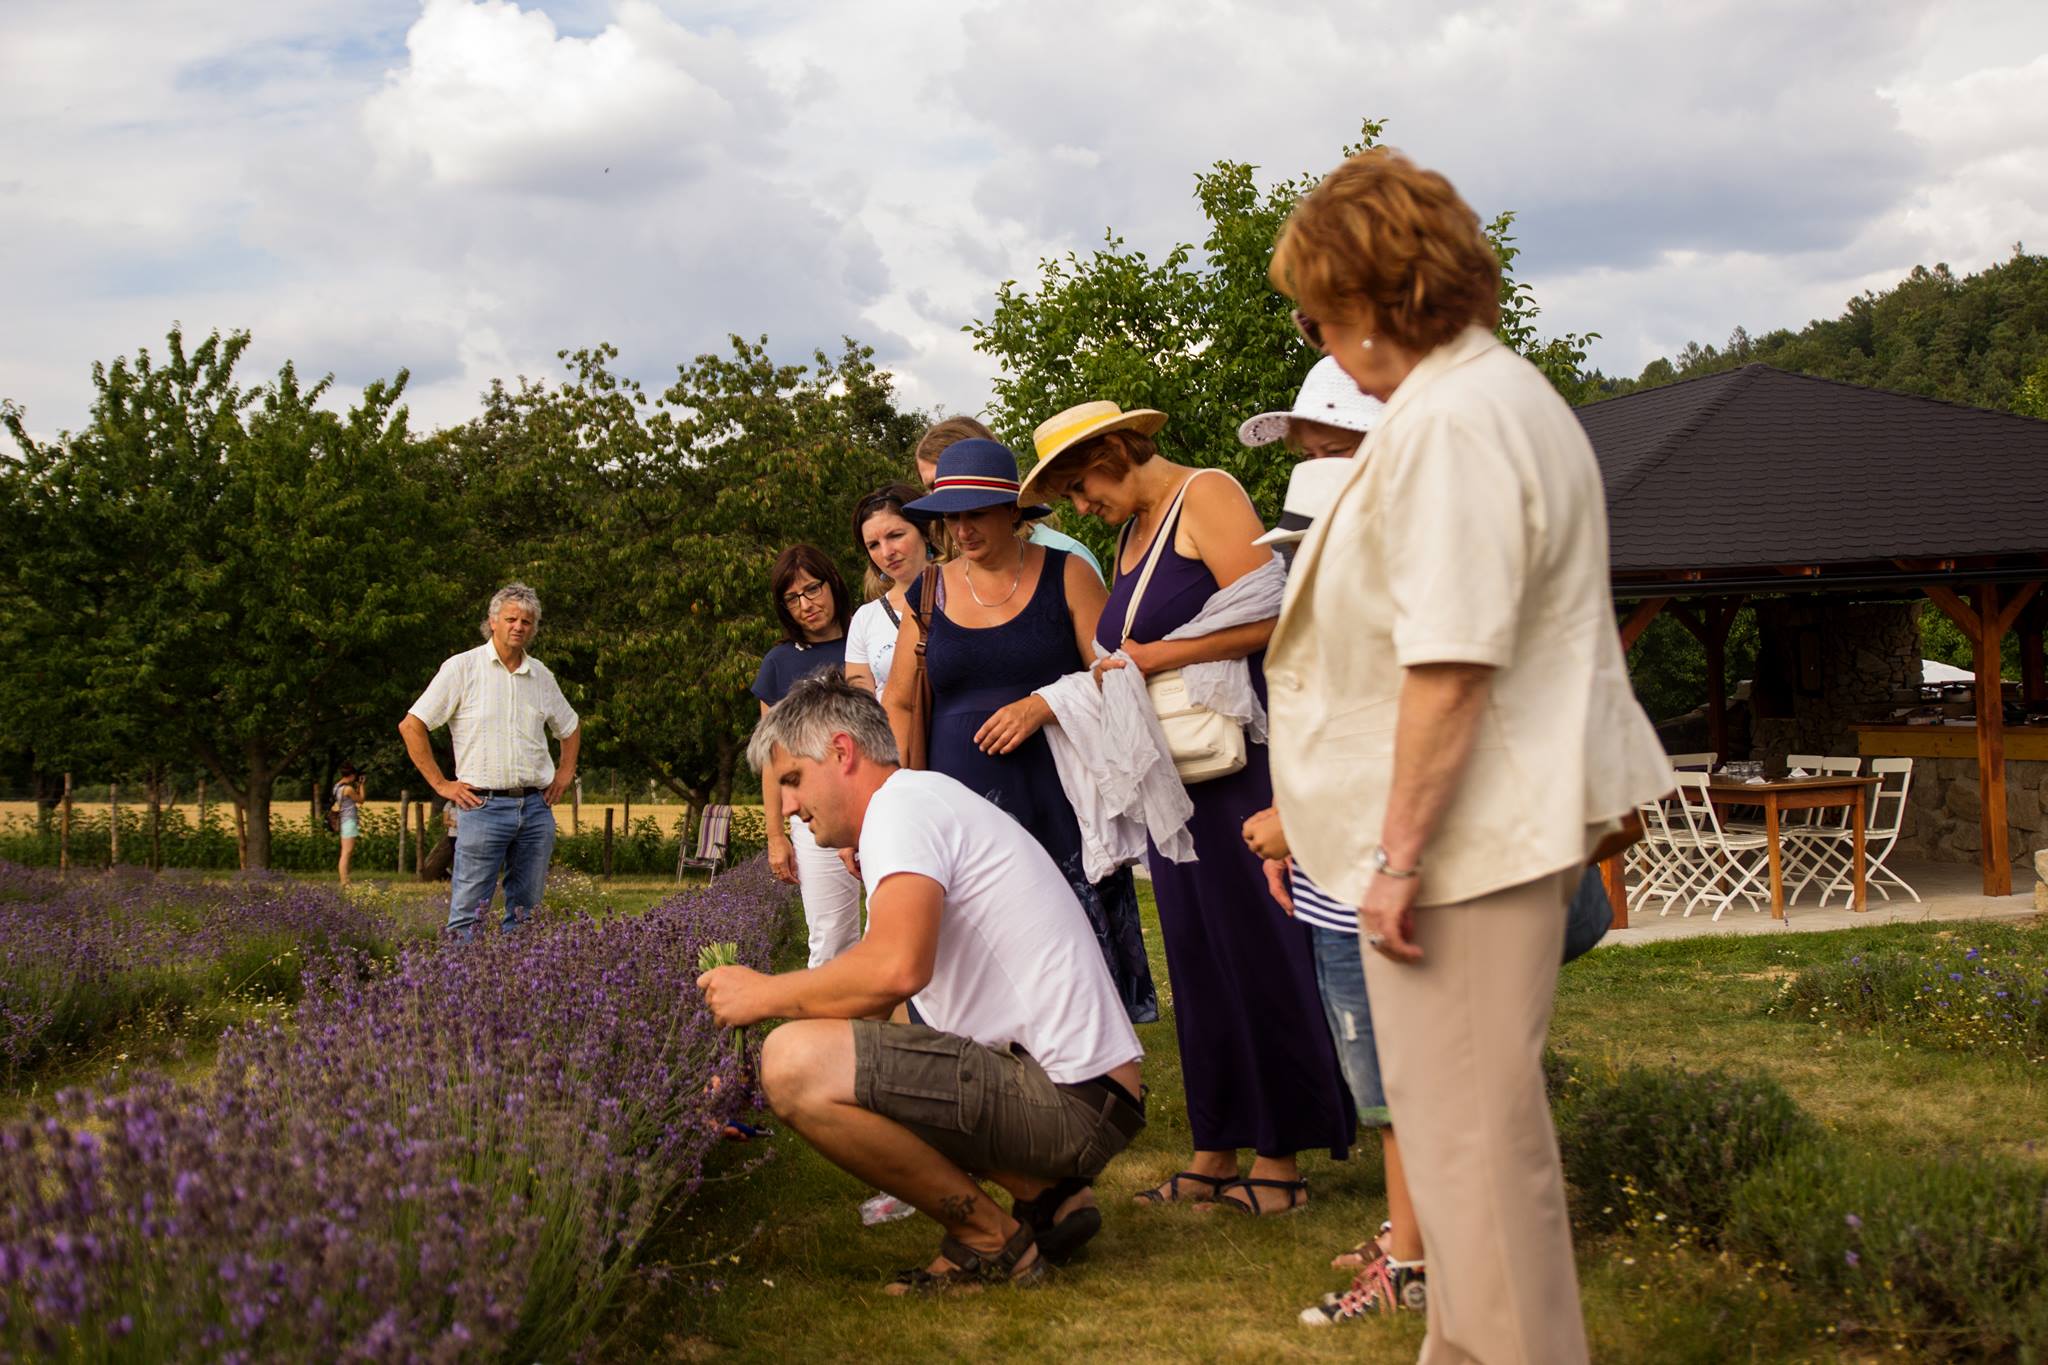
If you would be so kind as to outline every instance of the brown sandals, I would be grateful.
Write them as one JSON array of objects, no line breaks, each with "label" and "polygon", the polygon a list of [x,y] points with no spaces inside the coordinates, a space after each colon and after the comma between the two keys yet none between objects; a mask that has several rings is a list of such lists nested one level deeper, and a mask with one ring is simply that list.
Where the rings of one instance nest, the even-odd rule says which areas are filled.
[{"label": "brown sandals", "polygon": [[1036,1248],[1033,1230],[1029,1223],[1021,1223],[999,1253],[982,1253],[949,1236],[941,1240],[938,1255],[951,1263],[951,1268],[936,1272],[920,1266],[897,1273],[887,1290],[893,1294],[942,1294],[1006,1284],[1019,1288],[1040,1285],[1049,1276],[1050,1264],[1041,1253],[1020,1269],[1018,1264]]}]

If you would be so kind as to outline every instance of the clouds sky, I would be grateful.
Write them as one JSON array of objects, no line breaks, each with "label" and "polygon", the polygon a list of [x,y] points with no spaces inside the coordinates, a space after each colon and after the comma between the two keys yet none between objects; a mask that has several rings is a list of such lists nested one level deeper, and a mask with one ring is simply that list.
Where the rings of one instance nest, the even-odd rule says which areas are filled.
[{"label": "clouds sky", "polygon": [[1451,175],[1482,214],[1513,207],[1546,328],[1601,331],[1594,362],[1626,373],[1688,341],[1805,322],[1923,262],[1981,269],[2048,222],[2048,8],[2033,0],[1524,3],[1000,0],[721,4],[666,0],[313,0],[263,7],[236,1],[12,0],[0,10],[0,122],[12,135],[0,169],[0,395],[24,404],[35,431],[77,426],[88,410],[91,363],[158,343],[168,325],[255,331],[251,379],[288,357],[351,388],[407,366],[414,414],[427,424],[461,421],[492,377],[553,375],[556,350],[610,339],[648,380],[739,330],[793,358],[848,333],[876,346],[912,404],[974,409],[986,398],[990,366],[959,333],[1004,278],[1028,279],[1041,256],[1092,245],[1108,225],[1148,250],[1200,236],[1191,176],[1217,158],[1252,160],[1276,176],[1327,168],[1366,115],[1388,119],[1390,141]]}]

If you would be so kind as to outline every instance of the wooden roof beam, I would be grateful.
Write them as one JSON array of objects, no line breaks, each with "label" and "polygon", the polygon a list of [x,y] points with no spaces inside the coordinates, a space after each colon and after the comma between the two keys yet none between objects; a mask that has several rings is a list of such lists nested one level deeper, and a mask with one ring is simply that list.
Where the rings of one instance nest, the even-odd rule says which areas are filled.
[{"label": "wooden roof beam", "polygon": [[1670,597],[1656,597],[1642,600],[1621,628],[1621,643],[1625,653],[1632,647],[1651,623],[1670,601]]},{"label": "wooden roof beam", "polygon": [[2038,581],[2017,586],[2010,600],[2000,606],[1996,623],[1996,632],[2001,637],[2009,630],[2023,609],[2033,600],[2042,585]]},{"label": "wooden roof beam", "polygon": [[1976,611],[1953,590],[1945,586],[1926,584],[1922,589],[1926,596],[1935,603],[1967,637],[1974,639],[1981,628],[1981,621]]}]

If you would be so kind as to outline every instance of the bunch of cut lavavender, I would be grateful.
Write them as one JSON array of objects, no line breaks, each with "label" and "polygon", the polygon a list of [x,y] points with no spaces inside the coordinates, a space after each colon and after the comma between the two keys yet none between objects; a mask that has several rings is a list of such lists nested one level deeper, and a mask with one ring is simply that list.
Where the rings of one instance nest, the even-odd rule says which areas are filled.
[{"label": "bunch of cut lavavender", "polygon": [[[739,948],[736,942],[705,943],[700,948],[697,964],[700,974],[721,967],[739,965]],[[744,1026],[736,1026],[731,1031],[735,1054],[744,1062],[746,1053],[746,1030]]]}]

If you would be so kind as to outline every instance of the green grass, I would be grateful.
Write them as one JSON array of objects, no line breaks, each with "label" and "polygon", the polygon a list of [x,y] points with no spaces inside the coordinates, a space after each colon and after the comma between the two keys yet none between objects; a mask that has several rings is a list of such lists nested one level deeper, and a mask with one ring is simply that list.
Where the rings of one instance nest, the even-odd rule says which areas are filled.
[{"label": "green grass", "polygon": [[[942,1302],[898,1301],[881,1293],[891,1273],[930,1257],[937,1232],[921,1219],[864,1230],[856,1206],[869,1193],[788,1134],[724,1152],[724,1180],[706,1184],[666,1235],[607,1351],[610,1357],[797,1361],[884,1358],[892,1360],[1413,1360],[1423,1324],[1403,1318],[1317,1334],[1294,1324],[1295,1312],[1343,1280],[1327,1259],[1376,1227],[1386,1208],[1379,1158],[1371,1140],[1346,1163],[1305,1155],[1314,1200],[1303,1214],[1264,1220],[1130,1205],[1130,1196],[1178,1168],[1189,1142],[1170,1023],[1143,1027],[1153,1124],[1101,1180],[1106,1227],[1083,1259],[1036,1293],[997,1292]],[[2013,1059],[1915,1048],[1902,1039],[1843,1031],[1770,1010],[1790,973],[1875,948],[1943,945],[1973,928],[1929,924],[1767,937],[1714,937],[1597,951],[1563,973],[1553,1042],[1591,1072],[1643,1063],[1768,1071],[1846,1148],[1884,1152],[2002,1151],[2048,1160],[2048,1101],[2041,1068]],[[1838,1341],[1838,1304],[1767,1267],[1705,1249],[1656,1223],[1578,1239],[1579,1272],[1595,1360],[1687,1363],[1912,1358],[1887,1343]],[[1147,933],[1157,979],[1166,982],[1156,915],[1146,889]]]},{"label": "green grass", "polygon": [[1910,1155],[1957,1149],[2048,1159],[2048,1070],[2007,1052],[1961,1052],[1919,1044],[1911,1031],[1861,1032],[1826,1017],[1800,1018],[1773,1008],[1796,972],[1886,950],[1945,950],[1952,945],[2009,939],[2041,944],[2048,936],[2038,921],[2025,927],[1947,923],[1898,924],[1828,933],[1696,938],[1594,953],[1564,971],[1551,1043],[1585,1065],[1610,1067],[1667,1062],[1770,1072],[1820,1123],[1848,1143]]},{"label": "green grass", "polygon": [[[1303,1214],[1258,1220],[1185,1208],[1137,1209],[1129,1198],[1180,1167],[1190,1144],[1171,1023],[1141,1028],[1153,1096],[1151,1127],[1103,1176],[1106,1228],[1083,1259],[1041,1290],[931,1302],[890,1299],[881,1290],[895,1270],[929,1259],[937,1231],[920,1219],[864,1230],[856,1207],[869,1193],[787,1133],[721,1151],[708,1180],[658,1236],[596,1354],[602,1359],[860,1360],[1220,1360],[1413,1360],[1423,1324],[1404,1318],[1315,1334],[1294,1324],[1297,1310],[1344,1281],[1327,1258],[1371,1232],[1385,1212],[1382,1170],[1371,1138],[1347,1163],[1304,1155],[1314,1195]],[[1923,1030],[1788,1008],[1787,982],[1807,968],[1836,969],[1855,954],[1957,952],[1979,943],[2041,954],[2048,927],[1887,925],[1828,934],[1716,937],[1602,949],[1568,968],[1561,979],[1552,1043],[1588,1078],[1638,1065],[1767,1072],[1778,1080],[1843,1152],[1904,1158],[1993,1153],[2048,1166],[2048,1070],[2019,1052],[1932,1045]],[[1837,1339],[1837,1323],[1850,1316],[1832,1286],[1800,1286],[1777,1267],[1700,1247],[1689,1234],[1643,1220],[1577,1242],[1584,1306],[1595,1360],[1658,1362],[1916,1360],[1912,1336]],[[223,1014],[146,1020],[35,1087],[110,1080],[144,1065],[195,1076],[211,1065],[218,1028],[281,1003],[251,991],[221,1003]],[[675,889],[667,878],[570,879],[552,899],[559,909],[605,915],[638,913]],[[363,894],[397,896],[429,913],[447,889],[369,873]],[[1141,882],[1154,972],[1171,1007],[1156,912]],[[0,1095],[0,1118],[19,1113],[33,1095]]]}]

